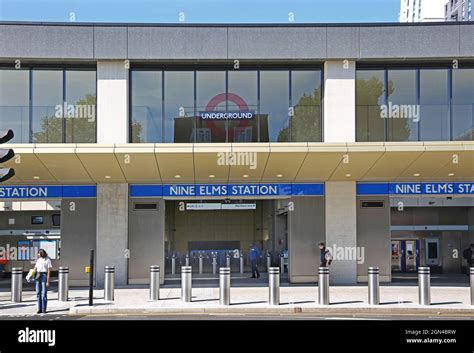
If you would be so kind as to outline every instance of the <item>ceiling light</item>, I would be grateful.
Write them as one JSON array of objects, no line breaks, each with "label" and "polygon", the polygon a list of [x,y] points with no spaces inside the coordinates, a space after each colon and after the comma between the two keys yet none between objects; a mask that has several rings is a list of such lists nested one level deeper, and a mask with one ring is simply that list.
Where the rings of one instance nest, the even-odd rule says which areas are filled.
[{"label": "ceiling light", "polygon": [[178,179],[181,178],[181,175],[177,174],[173,177],[176,178]]},{"label": "ceiling light", "polygon": [[278,178],[282,178],[283,176],[283,174],[277,174],[276,177]]},{"label": "ceiling light", "polygon": [[110,175],[106,175],[105,178],[107,179],[111,179],[111,176]]},{"label": "ceiling light", "polygon": [[449,173],[448,176],[454,176],[456,174],[454,173]]},{"label": "ceiling light", "polygon": [[38,176],[33,176],[33,179],[38,180],[41,178]]},{"label": "ceiling light", "polygon": [[209,178],[215,178],[215,175],[211,174],[210,176],[209,174]]},{"label": "ceiling light", "polygon": [[249,176],[248,174],[245,174],[241,177],[246,178],[250,177]]},{"label": "ceiling light", "polygon": [[420,173],[414,173],[413,176],[415,177],[419,177],[420,175]]},{"label": "ceiling light", "polygon": [[351,177],[351,174],[345,174],[346,177]]}]

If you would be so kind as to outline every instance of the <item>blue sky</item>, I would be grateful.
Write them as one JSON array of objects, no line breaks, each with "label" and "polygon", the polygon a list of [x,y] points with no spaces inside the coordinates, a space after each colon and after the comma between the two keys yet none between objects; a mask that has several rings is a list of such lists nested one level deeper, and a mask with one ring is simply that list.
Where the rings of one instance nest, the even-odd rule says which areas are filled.
[{"label": "blue sky", "polygon": [[186,23],[289,23],[289,12],[294,13],[294,23],[375,22],[397,22],[400,4],[400,0],[0,0],[0,20],[7,21],[43,21],[66,22],[70,21],[70,13],[74,13],[76,22],[136,22],[159,23],[179,23],[179,13],[183,14]]}]

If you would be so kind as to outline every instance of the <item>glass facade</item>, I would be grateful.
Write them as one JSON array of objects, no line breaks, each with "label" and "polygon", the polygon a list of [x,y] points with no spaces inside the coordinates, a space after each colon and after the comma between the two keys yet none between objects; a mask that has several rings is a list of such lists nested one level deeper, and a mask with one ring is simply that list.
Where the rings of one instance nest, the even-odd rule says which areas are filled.
[{"label": "glass facade", "polygon": [[457,69],[421,67],[416,68],[358,69],[356,73],[356,113],[357,141],[429,141],[474,140],[474,117],[473,113],[474,99],[474,68]]},{"label": "glass facade", "polygon": [[13,129],[15,136],[13,143],[92,143],[96,141],[96,70],[82,70],[56,68],[52,69],[35,68],[22,70],[6,69],[0,69],[0,129]]},{"label": "glass facade", "polygon": [[146,142],[150,143],[229,142],[250,142],[321,141],[321,95],[321,70],[237,70],[233,71],[221,70],[171,70],[157,71],[136,69],[131,71],[131,133],[130,140],[135,143]]}]

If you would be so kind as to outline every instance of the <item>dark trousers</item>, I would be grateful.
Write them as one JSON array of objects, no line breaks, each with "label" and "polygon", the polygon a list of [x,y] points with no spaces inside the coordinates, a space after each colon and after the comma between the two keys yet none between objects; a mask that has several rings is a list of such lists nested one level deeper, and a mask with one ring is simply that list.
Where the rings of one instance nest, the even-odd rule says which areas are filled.
[{"label": "dark trousers", "polygon": [[257,265],[257,261],[252,261],[251,263],[252,273],[252,277],[256,277],[258,278],[260,277],[260,273],[259,273]]}]

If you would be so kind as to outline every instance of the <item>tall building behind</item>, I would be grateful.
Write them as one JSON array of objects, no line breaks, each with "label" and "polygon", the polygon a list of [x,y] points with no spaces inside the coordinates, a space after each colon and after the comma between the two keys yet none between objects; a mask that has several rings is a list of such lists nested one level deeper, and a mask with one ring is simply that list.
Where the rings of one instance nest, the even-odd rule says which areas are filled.
[{"label": "tall building behind", "polygon": [[472,9],[474,1],[472,0],[448,0],[445,6],[445,21],[472,21]]},{"label": "tall building behind", "polygon": [[[401,0],[400,12],[399,17],[399,22],[428,22],[445,21],[445,7],[447,0]],[[461,3],[461,0],[457,1]]]}]

